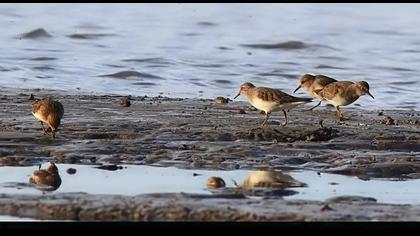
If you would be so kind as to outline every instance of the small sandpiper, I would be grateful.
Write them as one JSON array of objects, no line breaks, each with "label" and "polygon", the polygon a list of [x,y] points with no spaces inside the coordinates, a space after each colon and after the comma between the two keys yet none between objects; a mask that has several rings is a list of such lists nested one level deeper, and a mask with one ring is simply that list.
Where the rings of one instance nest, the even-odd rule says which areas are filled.
[{"label": "small sandpiper", "polygon": [[341,120],[346,119],[343,115],[340,110],[340,106],[345,106],[351,104],[359,98],[359,97],[367,94],[374,99],[374,97],[370,94],[369,89],[369,84],[364,81],[360,81],[355,83],[350,81],[337,81],[339,82],[334,82],[327,85],[322,89],[316,90],[314,92],[329,103],[335,106],[336,112],[337,117]]},{"label": "small sandpiper", "polygon": [[50,162],[50,164],[47,169],[40,169],[41,165],[40,165],[38,170],[34,171],[32,175],[29,180],[30,183],[38,185],[45,185],[53,188],[47,190],[54,190],[58,188],[61,184],[61,179],[58,170],[57,166],[54,163]]},{"label": "small sandpiper", "polygon": [[[59,101],[54,101],[51,97],[46,99],[38,99],[32,103],[32,113],[40,122],[45,135],[50,132],[52,133],[52,138],[55,139],[55,133],[59,126],[64,113],[63,105]],[[46,130],[43,125],[44,122],[50,127]]]},{"label": "small sandpiper", "polygon": [[310,95],[314,98],[315,98],[320,100],[318,104],[311,108],[305,111],[311,111],[315,108],[321,105],[322,99],[322,98],[313,91],[321,89],[323,88],[328,84],[335,82],[337,82],[338,81],[334,79],[324,75],[318,75],[304,74],[300,79],[300,83],[298,87],[295,89],[293,93],[297,92],[300,88],[302,88]]},{"label": "small sandpiper", "polygon": [[285,122],[281,124],[283,126],[287,125],[288,122],[286,110],[289,110],[299,105],[311,102],[313,100],[310,98],[301,98],[292,96],[281,91],[277,89],[262,87],[256,87],[251,83],[247,82],[242,84],[239,92],[234,98],[235,99],[241,94],[247,98],[251,105],[260,110],[264,111],[266,115],[264,121],[261,126],[263,127],[266,123],[268,119],[271,112],[279,111],[282,110],[285,117]]}]

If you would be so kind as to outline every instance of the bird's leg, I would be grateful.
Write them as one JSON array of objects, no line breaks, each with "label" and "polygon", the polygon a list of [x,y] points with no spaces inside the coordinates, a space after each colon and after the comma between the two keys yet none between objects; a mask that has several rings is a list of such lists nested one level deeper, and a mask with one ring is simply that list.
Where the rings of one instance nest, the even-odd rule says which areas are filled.
[{"label": "bird's leg", "polygon": [[286,126],[288,122],[287,114],[285,110],[282,110],[284,114],[285,118],[285,122],[280,125],[285,126]]},{"label": "bird's leg", "polygon": [[318,104],[309,109],[303,111],[313,111],[313,109],[319,106],[320,106],[322,101],[321,100]]},{"label": "bird's leg", "polygon": [[266,115],[264,120],[261,126],[262,129],[266,124],[268,120],[270,113],[271,112],[266,112]]},{"label": "bird's leg", "polygon": [[337,116],[340,121],[346,120],[348,118],[345,118],[340,109],[339,106],[336,106],[336,112]]},{"label": "bird's leg", "polygon": [[43,132],[44,131],[43,135],[46,135],[47,134],[47,130],[44,128],[43,123],[44,122],[40,121],[42,128]]},{"label": "bird's leg", "polygon": [[52,130],[52,138],[55,139],[55,130]]}]

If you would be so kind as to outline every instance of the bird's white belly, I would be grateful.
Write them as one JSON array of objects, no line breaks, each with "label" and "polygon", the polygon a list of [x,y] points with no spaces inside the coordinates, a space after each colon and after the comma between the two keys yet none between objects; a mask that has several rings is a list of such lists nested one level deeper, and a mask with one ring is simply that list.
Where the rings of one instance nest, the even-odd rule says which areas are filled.
[{"label": "bird's white belly", "polygon": [[291,109],[298,105],[306,103],[304,102],[297,102],[280,104],[276,102],[270,101],[265,101],[261,99],[252,99],[254,100],[250,101],[251,105],[260,110],[262,110],[266,112],[274,112],[282,110],[286,110]]},{"label": "bird's white belly", "polygon": [[340,96],[336,96],[331,100],[326,100],[330,103],[335,106],[344,106],[348,105],[352,103],[356,100],[358,99],[348,99],[348,98],[346,99]]},{"label": "bird's white belly", "polygon": [[47,123],[47,121],[43,119],[44,118],[40,115],[36,113],[32,113],[37,119],[45,123]]}]

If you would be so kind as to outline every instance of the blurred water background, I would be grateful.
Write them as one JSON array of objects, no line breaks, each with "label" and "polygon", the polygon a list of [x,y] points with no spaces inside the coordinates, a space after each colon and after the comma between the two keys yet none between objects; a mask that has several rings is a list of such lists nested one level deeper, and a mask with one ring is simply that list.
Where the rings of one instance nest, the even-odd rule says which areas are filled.
[{"label": "blurred water background", "polygon": [[[351,105],[366,109],[420,109],[419,77],[420,63],[420,4],[311,4],[241,4],[237,3],[187,4],[110,4],[106,3],[84,4],[15,4],[0,4],[0,25],[3,31],[0,37],[0,87],[27,89],[40,88],[65,90],[70,93],[113,94],[125,95],[212,98],[219,96],[233,97],[243,82],[250,81],[259,86],[276,87],[290,94],[297,87],[298,79],[303,73],[324,74],[340,80],[368,81],[375,101],[366,95]],[[308,96],[301,90],[297,96]]]}]

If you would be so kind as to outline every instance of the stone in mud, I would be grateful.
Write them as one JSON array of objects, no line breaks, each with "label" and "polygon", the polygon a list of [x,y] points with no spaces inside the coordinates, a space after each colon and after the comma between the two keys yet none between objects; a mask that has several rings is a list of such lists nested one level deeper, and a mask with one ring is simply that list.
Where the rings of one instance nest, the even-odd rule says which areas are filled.
[{"label": "stone in mud", "polygon": [[218,96],[215,100],[215,103],[218,104],[225,104],[229,103],[229,98],[219,97]]},{"label": "stone in mud", "polygon": [[395,125],[395,123],[394,119],[393,119],[389,116],[385,117],[381,122],[382,124],[391,125]]}]

